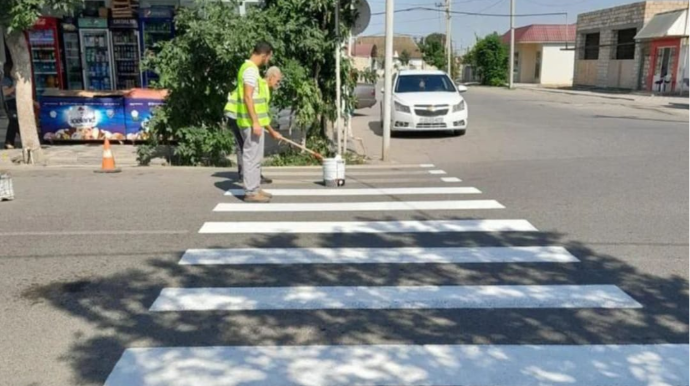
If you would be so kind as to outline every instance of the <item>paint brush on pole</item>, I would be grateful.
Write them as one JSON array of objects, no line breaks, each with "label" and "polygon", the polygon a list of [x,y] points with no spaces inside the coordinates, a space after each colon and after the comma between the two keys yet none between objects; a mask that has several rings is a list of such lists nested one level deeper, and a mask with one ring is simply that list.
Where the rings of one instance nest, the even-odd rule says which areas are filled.
[{"label": "paint brush on pole", "polygon": [[288,139],[283,137],[280,141],[282,141],[303,150],[307,152],[316,158],[320,161],[323,161],[324,157],[320,154],[314,151],[307,148],[307,147],[303,146],[300,144]]}]

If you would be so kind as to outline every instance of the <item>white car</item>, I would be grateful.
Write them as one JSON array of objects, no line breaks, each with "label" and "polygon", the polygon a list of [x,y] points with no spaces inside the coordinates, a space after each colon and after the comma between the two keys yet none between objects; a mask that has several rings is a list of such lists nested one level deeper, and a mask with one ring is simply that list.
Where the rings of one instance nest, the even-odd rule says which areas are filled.
[{"label": "white car", "polygon": [[[414,131],[420,132],[427,131],[449,131],[456,135],[464,135],[468,124],[468,106],[460,93],[467,91],[467,87],[460,85],[456,86],[447,74],[441,71],[411,70],[404,70],[399,72],[394,76],[393,83],[391,133]],[[383,105],[381,105],[381,116],[383,121]]]}]

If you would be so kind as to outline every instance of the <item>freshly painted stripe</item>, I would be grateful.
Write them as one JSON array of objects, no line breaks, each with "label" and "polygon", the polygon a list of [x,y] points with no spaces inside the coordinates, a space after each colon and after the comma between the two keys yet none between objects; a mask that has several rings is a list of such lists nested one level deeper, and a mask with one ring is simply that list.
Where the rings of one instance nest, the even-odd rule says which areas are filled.
[{"label": "freshly painted stripe", "polygon": [[[432,185],[439,181],[434,178],[424,178],[425,176],[419,176],[419,178],[393,178],[359,177],[348,175],[347,178],[347,187],[355,183],[359,183],[368,185],[375,184],[393,183],[398,184],[407,183],[423,184]],[[297,177],[288,179],[274,178],[272,186],[275,185],[310,185],[311,188],[314,185],[319,185],[323,183],[323,180],[305,177]],[[452,182],[461,182],[460,178]],[[429,177],[428,173],[425,177]]]},{"label": "freshly painted stripe", "polygon": [[[350,189],[346,188],[330,189],[266,189],[267,192],[275,196],[365,196],[388,195],[432,195],[455,194],[479,194],[482,192],[476,188],[472,187],[414,187],[410,188],[356,188]],[[245,195],[244,189],[229,189],[224,195],[241,197]]]},{"label": "freshly painted stripe", "polygon": [[459,178],[455,177],[443,177],[440,179],[444,182],[461,182],[461,180]]},{"label": "freshly painted stripe", "polygon": [[466,264],[473,263],[574,263],[580,261],[563,247],[553,246],[544,247],[483,247],[461,248],[450,247],[444,248],[281,248],[240,248],[218,249],[189,249],[182,255],[179,265],[197,265],[300,264],[413,264],[436,263]]},{"label": "freshly painted stripe", "polygon": [[289,233],[293,234],[300,233],[427,233],[454,232],[488,232],[521,231],[530,232],[538,230],[526,220],[432,220],[428,221],[354,221],[332,222],[238,222],[205,222],[198,233],[243,233],[262,234]]},{"label": "freshly painted stripe", "polygon": [[428,172],[433,175],[441,175],[446,174],[446,172],[442,170],[429,170]]},{"label": "freshly painted stripe", "polygon": [[506,207],[494,200],[469,200],[453,201],[447,200],[445,201],[393,201],[371,202],[343,202],[321,203],[279,203],[263,204],[241,203],[220,203],[214,209],[215,212],[334,212],[357,211],[404,211],[427,210],[460,210],[501,209]]},{"label": "freshly painted stripe", "polygon": [[234,346],[131,348],[126,350],[105,382],[105,386],[300,386],[416,386],[420,385],[445,386],[541,386],[552,385],[575,386],[685,386],[689,385],[688,368],[688,344],[654,344],[650,345],[377,345],[307,346]]},{"label": "freshly painted stripe", "polygon": [[[351,165],[347,164],[347,169],[386,169],[393,170],[406,169],[425,168],[434,167],[434,164],[367,164]],[[262,170],[266,171],[267,170],[275,171],[296,169],[303,170],[312,170],[321,171],[323,166],[262,166]]]},{"label": "freshly painted stripe", "polygon": [[[396,175],[400,176],[415,175],[422,175],[430,173],[432,171],[416,170],[352,170],[346,171],[346,176],[391,176]],[[273,171],[270,173],[270,177],[279,176],[317,176],[323,174],[319,169],[314,171]]]},{"label": "freshly painted stripe", "polygon": [[151,306],[149,311],[209,311],[300,310],[337,309],[499,309],[568,308],[641,308],[640,304],[614,285],[486,285],[482,286],[318,286],[268,287],[188,288],[164,288]]}]

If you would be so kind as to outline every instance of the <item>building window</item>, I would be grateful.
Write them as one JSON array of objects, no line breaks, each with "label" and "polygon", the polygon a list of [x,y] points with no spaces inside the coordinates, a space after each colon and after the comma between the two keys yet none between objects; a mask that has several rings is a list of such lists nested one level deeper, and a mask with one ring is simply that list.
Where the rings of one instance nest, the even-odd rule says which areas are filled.
[{"label": "building window", "polygon": [[634,38],[637,33],[637,28],[633,28],[629,29],[620,30],[616,31],[617,38],[615,54],[615,59],[620,60],[627,60],[634,59],[635,53],[635,42]]},{"label": "building window", "polygon": [[599,52],[600,37],[600,33],[591,33],[589,34],[585,34],[584,60],[598,60]]}]

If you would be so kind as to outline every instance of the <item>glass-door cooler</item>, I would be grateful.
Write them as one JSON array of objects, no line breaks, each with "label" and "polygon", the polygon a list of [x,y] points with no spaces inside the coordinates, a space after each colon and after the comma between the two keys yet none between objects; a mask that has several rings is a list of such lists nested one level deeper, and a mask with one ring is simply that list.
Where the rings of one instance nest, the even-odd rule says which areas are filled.
[{"label": "glass-door cooler", "polygon": [[83,49],[82,62],[84,85],[85,89],[94,91],[103,90],[113,90],[113,61],[109,30],[107,28],[107,19],[85,18],[79,19],[79,32],[81,45]]},{"label": "glass-door cooler", "polygon": [[62,31],[63,53],[64,62],[65,84],[66,88],[72,90],[80,90],[84,89],[82,67],[80,49],[79,36],[76,25],[71,20],[62,22]]},{"label": "glass-door cooler", "polygon": [[[174,36],[173,10],[169,7],[152,7],[150,8],[140,8],[139,12],[140,24],[140,37],[142,53],[143,56],[150,55],[155,55],[158,51],[155,43],[171,40]],[[159,79],[157,74],[149,70],[143,72],[142,77],[143,86],[148,87],[152,81]]]},{"label": "glass-door cooler", "polygon": [[110,32],[112,41],[114,64],[115,89],[121,90],[141,87],[140,53],[138,23],[136,19],[110,19]]},{"label": "glass-door cooler", "polygon": [[36,93],[40,95],[44,91],[50,89],[58,89],[63,88],[62,75],[62,70],[58,38],[57,19],[48,17],[41,17],[27,34],[31,54],[32,68]]}]

